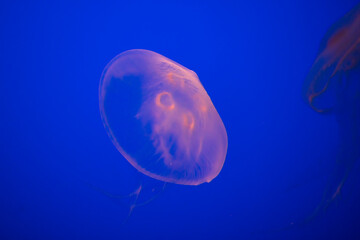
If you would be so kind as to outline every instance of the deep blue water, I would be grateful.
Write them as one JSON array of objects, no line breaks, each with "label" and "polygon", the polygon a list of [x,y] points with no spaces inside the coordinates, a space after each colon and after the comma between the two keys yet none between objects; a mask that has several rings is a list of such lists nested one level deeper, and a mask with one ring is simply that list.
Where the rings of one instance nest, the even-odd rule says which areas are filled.
[{"label": "deep blue water", "polygon": [[[309,239],[360,239],[360,208],[359,203],[360,165],[355,166],[339,198],[309,221],[304,223],[321,201],[323,194],[336,163],[339,144],[338,123],[333,115],[322,115],[312,110],[301,97],[302,84],[317,54],[320,42],[329,27],[357,4],[355,0],[343,0],[261,1],[79,1],[72,2],[4,1],[0,3],[0,200],[0,239]],[[221,173],[210,183],[197,186],[185,186],[169,184],[161,191],[162,184],[142,176],[117,151],[107,136],[101,121],[98,105],[98,87],[102,70],[111,59],[122,51],[136,48],[148,49],[161,54],[195,71],[210,96],[226,127],[229,141],[227,157]],[[149,203],[135,208],[127,219],[131,199],[114,199],[102,193],[100,189],[116,194],[125,195],[135,191],[141,181],[144,189],[139,200],[146,201],[154,196],[151,189],[161,193]]]}]

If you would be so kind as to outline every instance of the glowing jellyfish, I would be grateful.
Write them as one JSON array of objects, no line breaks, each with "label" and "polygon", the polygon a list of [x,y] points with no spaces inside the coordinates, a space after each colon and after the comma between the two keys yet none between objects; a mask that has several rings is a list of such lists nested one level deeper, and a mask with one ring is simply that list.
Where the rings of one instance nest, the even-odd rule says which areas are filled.
[{"label": "glowing jellyfish", "polygon": [[327,206],[339,193],[346,179],[356,160],[360,158],[360,52],[360,3],[341,19],[332,26],[325,36],[320,47],[319,53],[308,75],[304,85],[304,97],[311,107],[319,113],[331,113],[335,114],[338,122],[341,147],[338,156],[336,170],[332,181],[325,193],[323,207]]},{"label": "glowing jellyfish", "polygon": [[142,173],[153,178],[166,182],[188,185],[197,185],[205,182],[209,182],[218,175],[224,163],[227,150],[227,134],[223,123],[209,96],[200,82],[196,73],[173,61],[152,51],[136,49],[123,52],[110,61],[104,70],[101,78],[99,92],[99,102],[101,115],[106,131],[119,152],[126,158],[129,163]]},{"label": "glowing jellyfish", "polygon": [[321,43],[318,55],[308,75],[303,88],[304,96],[313,109],[319,112],[326,112],[331,110],[339,104],[339,95],[343,89],[347,83],[344,77],[359,66],[360,52],[360,4],[359,4],[329,29]]}]

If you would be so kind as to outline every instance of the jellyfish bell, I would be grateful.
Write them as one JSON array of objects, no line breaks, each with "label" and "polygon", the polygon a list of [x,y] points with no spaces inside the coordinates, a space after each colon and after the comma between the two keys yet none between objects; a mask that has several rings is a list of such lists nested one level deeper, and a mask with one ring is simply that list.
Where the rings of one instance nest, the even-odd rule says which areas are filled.
[{"label": "jellyfish bell", "polygon": [[129,163],[142,173],[152,178],[166,182],[188,185],[197,185],[205,182],[209,182],[218,175],[224,163],[227,150],[227,134],[223,123],[211,100],[195,72],[157,53],[147,50],[136,49],[123,52],[110,61],[103,71],[99,88],[99,104],[102,120],[106,130],[112,142],[120,153],[124,156]]},{"label": "jellyfish bell", "polygon": [[334,109],[338,103],[339,93],[347,86],[347,82],[344,79],[344,74],[359,66],[360,54],[360,4],[359,4],[331,27],[325,35],[320,46],[318,55],[303,85],[303,95],[305,99],[312,108],[318,112],[327,112]]}]

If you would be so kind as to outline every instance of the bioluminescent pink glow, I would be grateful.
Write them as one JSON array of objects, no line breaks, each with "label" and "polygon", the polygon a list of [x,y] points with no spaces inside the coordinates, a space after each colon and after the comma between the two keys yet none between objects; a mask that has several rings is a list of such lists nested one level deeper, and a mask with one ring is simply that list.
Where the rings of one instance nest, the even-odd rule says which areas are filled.
[{"label": "bioluminescent pink glow", "polygon": [[99,95],[100,112],[106,131],[119,152],[139,171],[146,175],[159,180],[178,184],[193,185],[209,182],[217,176],[221,170],[225,160],[228,145],[227,134],[223,123],[211,100],[195,72],[161,55],[151,51],[138,49],[123,52],[114,58],[105,68],[100,82]]}]

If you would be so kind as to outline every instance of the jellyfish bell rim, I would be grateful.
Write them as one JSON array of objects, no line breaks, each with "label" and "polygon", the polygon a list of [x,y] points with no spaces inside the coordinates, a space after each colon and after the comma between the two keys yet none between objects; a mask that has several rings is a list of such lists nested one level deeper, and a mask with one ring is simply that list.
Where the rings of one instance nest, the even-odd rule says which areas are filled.
[{"label": "jellyfish bell rim", "polygon": [[[157,180],[169,183],[177,184],[182,185],[192,185],[194,186],[199,185],[205,183],[210,183],[213,179],[217,177],[221,171],[225,161],[225,158],[224,160],[221,167],[220,167],[218,172],[214,175],[212,177],[200,179],[197,181],[191,180],[193,181],[187,180],[177,181],[171,178],[167,178],[157,174],[151,172],[140,166],[118,143],[118,142],[114,140],[114,136],[108,124],[107,123],[106,116],[104,116],[104,118],[102,117],[103,121],[102,121],[107,133],[115,147],[127,161],[130,165],[131,165],[138,171],[147,176]],[[103,111],[101,111],[101,115],[103,115]],[[226,147],[226,152],[227,150],[227,145]]]}]

